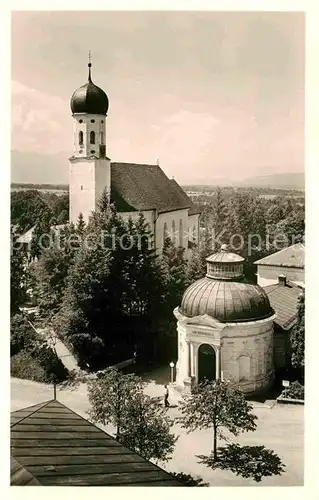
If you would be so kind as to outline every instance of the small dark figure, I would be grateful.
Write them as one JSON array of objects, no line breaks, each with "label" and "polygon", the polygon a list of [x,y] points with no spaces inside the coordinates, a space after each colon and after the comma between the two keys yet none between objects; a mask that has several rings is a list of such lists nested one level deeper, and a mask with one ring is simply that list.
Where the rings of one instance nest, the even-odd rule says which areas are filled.
[{"label": "small dark figure", "polygon": [[164,405],[165,407],[169,407],[170,405],[168,399],[169,395],[169,391],[167,385],[165,385],[164,388],[165,388],[164,401]]}]

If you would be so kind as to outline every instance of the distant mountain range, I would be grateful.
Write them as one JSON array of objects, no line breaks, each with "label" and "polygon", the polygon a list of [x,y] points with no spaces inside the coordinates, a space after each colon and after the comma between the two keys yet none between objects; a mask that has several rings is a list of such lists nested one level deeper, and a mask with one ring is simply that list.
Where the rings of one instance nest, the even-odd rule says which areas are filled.
[{"label": "distant mountain range", "polygon": [[[23,152],[14,149],[11,153],[11,183],[18,183],[43,184],[68,184],[68,158],[67,153],[62,152],[52,155],[48,155],[37,153]],[[187,185],[216,186],[250,187],[261,188],[305,189],[305,175],[302,173],[286,173],[284,174],[274,174],[263,176],[256,176],[245,179],[241,181],[235,181],[231,179],[223,178],[209,178],[195,179]]]},{"label": "distant mountain range", "polygon": [[283,174],[274,174],[263,176],[257,176],[245,179],[240,183],[238,183],[238,186],[248,187],[265,188],[297,189],[304,190],[305,188],[305,173],[285,173]]}]

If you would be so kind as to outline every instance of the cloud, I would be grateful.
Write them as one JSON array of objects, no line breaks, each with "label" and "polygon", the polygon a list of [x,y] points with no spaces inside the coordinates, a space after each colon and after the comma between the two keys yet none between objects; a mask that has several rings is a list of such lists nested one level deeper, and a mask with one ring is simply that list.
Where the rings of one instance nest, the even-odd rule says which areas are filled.
[{"label": "cloud", "polygon": [[26,86],[16,81],[12,81],[12,88],[12,148],[22,151],[31,151],[52,154],[62,150],[69,150],[71,138],[72,140],[70,123],[68,113],[68,104],[62,99],[56,96],[52,96]]}]

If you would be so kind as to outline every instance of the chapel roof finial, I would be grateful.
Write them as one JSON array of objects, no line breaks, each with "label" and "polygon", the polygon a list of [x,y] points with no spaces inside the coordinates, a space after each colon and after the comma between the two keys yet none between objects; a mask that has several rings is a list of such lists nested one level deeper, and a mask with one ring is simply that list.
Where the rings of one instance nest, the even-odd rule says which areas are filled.
[{"label": "chapel roof finial", "polygon": [[93,81],[91,79],[91,69],[92,65],[91,60],[91,51],[89,51],[88,58],[89,75],[88,78],[89,82]]}]

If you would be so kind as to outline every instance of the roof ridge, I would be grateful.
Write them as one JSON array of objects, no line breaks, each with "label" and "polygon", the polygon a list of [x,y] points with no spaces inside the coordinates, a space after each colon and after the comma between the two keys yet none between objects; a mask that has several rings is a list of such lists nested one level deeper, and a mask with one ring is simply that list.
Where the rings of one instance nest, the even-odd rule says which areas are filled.
[{"label": "roof ridge", "polygon": [[[96,425],[91,421],[90,420],[83,417],[72,409],[61,402],[53,399],[54,400],[47,401],[41,409],[49,404],[49,403],[56,402],[61,406],[70,411],[75,415],[83,420],[87,422],[94,427],[104,434],[105,434],[111,439],[115,440],[118,444],[124,448],[125,448],[141,458],[147,462],[151,463],[154,466],[162,472],[163,472],[169,476],[177,480],[177,482],[181,482],[164,469],[147,459],[134,450],[130,448],[126,445],[118,441],[112,436],[107,432]],[[30,414],[17,423],[21,423],[21,421],[33,414],[38,410],[36,410]],[[24,465],[23,467],[27,470],[28,470]],[[21,465],[19,461],[18,463]]]},{"label": "roof ridge", "polygon": [[[42,409],[48,405],[51,402],[57,400],[49,400],[45,402],[44,402],[42,406],[38,407],[33,411],[27,415],[23,417],[17,422],[16,422],[10,426],[11,429],[16,425],[21,423],[22,422],[27,418],[28,418],[41,409]],[[31,408],[36,405],[32,405],[31,407],[23,408],[19,410],[15,410],[17,411],[28,410],[26,409]],[[37,406],[40,404],[41,404],[40,402]],[[13,411],[12,413],[14,413]]]}]

